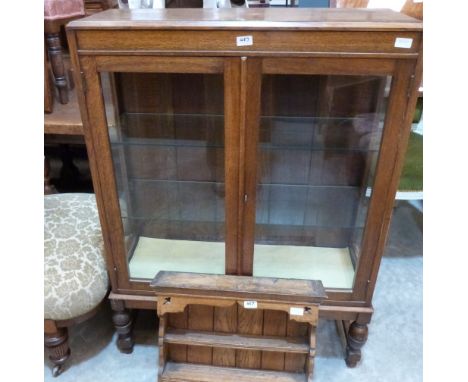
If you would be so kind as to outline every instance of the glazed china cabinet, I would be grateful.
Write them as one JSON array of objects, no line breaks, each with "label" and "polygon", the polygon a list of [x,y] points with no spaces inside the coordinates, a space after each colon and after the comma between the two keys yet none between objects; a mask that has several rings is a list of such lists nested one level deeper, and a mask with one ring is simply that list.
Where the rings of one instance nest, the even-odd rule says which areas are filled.
[{"label": "glazed china cabinet", "polygon": [[[389,10],[340,9],[169,9],[165,10],[110,10],[70,23],[67,30],[79,93],[80,106],[105,244],[108,269],[112,285],[111,299],[120,350],[131,352],[133,344],[131,332],[133,308],[156,309],[156,298],[148,283],[161,270],[215,274],[246,275],[322,281],[327,297],[320,306],[320,319],[335,319],[347,342],[346,362],[351,367],[359,361],[373,311],[372,298],[389,226],[394,197],[405,151],[421,73],[422,45],[422,24],[417,20]],[[287,335],[301,329],[279,312],[226,311],[220,308],[194,306],[174,318],[180,327],[219,331],[230,317],[249,334]],[[249,367],[295,370],[302,361],[279,354],[272,362],[253,352]],[[186,351],[181,357],[190,362],[198,362],[203,353],[215,362],[214,350],[205,347],[196,352]]]}]

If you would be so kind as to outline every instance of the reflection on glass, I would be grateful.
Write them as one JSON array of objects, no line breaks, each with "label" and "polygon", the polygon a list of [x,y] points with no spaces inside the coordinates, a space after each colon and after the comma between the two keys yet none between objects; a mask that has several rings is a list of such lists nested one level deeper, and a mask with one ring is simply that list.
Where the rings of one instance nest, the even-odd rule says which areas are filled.
[{"label": "reflection on glass", "polygon": [[101,78],[105,100],[112,154],[128,255],[130,276],[134,278],[153,278],[159,270],[171,270],[213,273],[224,273],[224,247],[225,227],[224,196],[224,101],[223,78],[221,74],[168,74],[102,73]]},{"label": "reflection on glass", "polygon": [[383,127],[384,93],[386,77],[344,76],[264,75],[262,83],[262,102],[258,156],[256,216],[254,259],[254,275],[293,278],[320,279],[328,288],[351,288],[358,260],[363,228],[365,223],[372,176],[379,150]]}]

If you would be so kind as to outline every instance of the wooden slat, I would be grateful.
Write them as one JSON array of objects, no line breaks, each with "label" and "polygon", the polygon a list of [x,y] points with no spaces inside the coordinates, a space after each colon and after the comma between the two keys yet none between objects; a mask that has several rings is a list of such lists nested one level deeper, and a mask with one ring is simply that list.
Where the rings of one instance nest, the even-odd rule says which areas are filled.
[{"label": "wooden slat", "polygon": [[[237,332],[240,334],[261,335],[263,330],[263,310],[257,310],[245,309],[241,307],[238,307],[238,328]],[[236,350],[236,367],[253,368],[261,368],[261,351],[241,350]]]},{"label": "wooden slat", "polygon": [[212,366],[177,363],[168,362],[162,376],[162,381],[168,382],[183,381],[212,382],[251,382],[255,381],[264,382],[305,382],[305,375],[297,373],[289,373],[272,371],[254,370],[231,368],[224,368]]},{"label": "wooden slat", "polygon": [[[188,308],[186,308],[184,312],[178,313],[168,314],[168,326],[172,328],[185,329],[187,328],[188,318]],[[172,344],[168,346],[169,350],[169,359],[173,361],[180,362],[187,362],[187,345],[182,345]]]},{"label": "wooden slat", "polygon": [[238,196],[239,180],[239,133],[240,117],[238,112],[240,92],[240,60],[235,58],[225,59],[224,84],[225,88],[224,99],[225,125],[225,161],[224,163],[226,192],[225,201],[225,224],[226,228],[225,232],[226,242],[225,268],[226,274],[239,274],[238,263],[240,258],[238,245],[237,241],[239,236],[238,229],[238,219],[237,212],[239,208]]},{"label": "wooden slat", "polygon": [[[188,328],[194,330],[213,331],[213,307],[201,305],[190,305],[188,309]],[[208,347],[194,346],[187,346],[187,361],[191,363],[197,363],[210,365],[212,362],[212,348]]]},{"label": "wooden slat", "polygon": [[176,330],[172,329],[168,330],[164,338],[165,342],[173,344],[182,344],[198,346],[223,347],[227,347],[235,349],[250,350],[261,350],[268,352],[308,353],[309,347],[305,338],[301,338],[269,336],[258,336],[240,335],[232,333],[207,332],[188,330]]},{"label": "wooden slat", "polygon": [[[298,354],[285,354],[285,371],[300,372],[304,372],[305,368],[305,364],[306,356]],[[307,334],[307,324],[301,323],[295,321],[289,320],[287,326],[287,335],[294,337],[305,337]]]},{"label": "wooden slat", "polygon": [[328,75],[339,74],[356,75],[360,74],[371,75],[388,75],[392,74],[395,66],[394,61],[390,59],[348,58],[345,65],[343,65],[343,59],[335,58],[322,58],[317,58],[264,58],[262,64],[262,72],[265,74],[277,74],[312,75],[321,74]]},{"label": "wooden slat", "polygon": [[[235,333],[237,329],[237,304],[235,304],[230,307],[214,307],[214,323],[213,327],[214,331],[218,332],[231,333]],[[236,362],[236,353],[235,349],[225,349],[217,348],[213,350],[213,366],[235,366]]]},{"label": "wooden slat", "polygon": [[157,293],[188,296],[207,297],[230,297],[242,299],[271,300],[278,302],[284,301],[289,303],[300,302],[319,302],[326,297],[321,281],[311,280],[299,280],[259,277],[235,276],[193,273],[160,271],[153,280],[150,285]]},{"label": "wooden slat", "polygon": [[[264,315],[263,334],[265,337],[270,336],[286,336],[287,322],[288,316],[286,312],[268,310],[264,310]],[[271,370],[277,370],[281,371],[284,370],[285,356],[283,352],[292,353],[300,353],[296,351],[290,351],[279,348],[274,349],[282,353],[267,351],[262,352],[262,369]],[[290,343],[290,341],[296,342],[297,338],[290,337],[285,339],[286,343]],[[306,352],[308,352],[308,346],[305,346]]]},{"label": "wooden slat", "polygon": [[97,69],[101,71],[128,72],[147,72],[170,73],[219,73],[223,72],[224,62],[223,58],[172,57],[152,57],[112,56],[100,56],[96,58]]},{"label": "wooden slat", "polygon": [[246,68],[247,69],[245,98],[241,102],[246,105],[246,114],[244,119],[245,139],[244,161],[245,165],[244,174],[244,193],[246,197],[244,201],[244,215],[242,235],[242,275],[253,275],[254,244],[256,213],[256,192],[258,184],[257,174],[258,150],[257,144],[259,139],[261,94],[261,85],[262,75],[261,70],[262,60],[254,58],[248,58]]}]

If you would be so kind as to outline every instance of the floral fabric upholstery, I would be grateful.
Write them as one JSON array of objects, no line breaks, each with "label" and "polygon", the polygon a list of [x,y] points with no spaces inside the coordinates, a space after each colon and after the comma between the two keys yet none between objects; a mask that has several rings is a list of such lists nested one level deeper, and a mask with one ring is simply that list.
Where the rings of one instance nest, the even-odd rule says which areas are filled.
[{"label": "floral fabric upholstery", "polygon": [[84,4],[84,0],[44,0],[44,19],[48,20],[67,19],[72,17],[85,16]]},{"label": "floral fabric upholstery", "polygon": [[95,198],[94,194],[57,194],[44,197],[45,226],[44,243],[44,319],[63,320],[77,317],[90,311],[98,305],[106,295],[108,288],[108,277],[103,252],[103,242]]}]

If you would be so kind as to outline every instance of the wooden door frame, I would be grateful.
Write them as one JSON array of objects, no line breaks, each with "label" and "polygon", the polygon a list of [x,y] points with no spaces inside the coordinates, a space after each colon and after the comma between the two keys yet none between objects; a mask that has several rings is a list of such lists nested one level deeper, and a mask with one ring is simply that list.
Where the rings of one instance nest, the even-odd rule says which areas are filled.
[{"label": "wooden door frame", "polygon": [[355,304],[371,307],[371,302],[381,258],[383,253],[393,206],[393,201],[405,152],[411,124],[408,115],[414,108],[413,99],[418,81],[413,81],[420,71],[421,59],[417,63],[414,59],[372,58],[303,58],[249,57],[244,67],[247,72],[244,76],[249,79],[249,89],[241,97],[241,103],[254,104],[258,107],[250,106],[245,117],[245,128],[249,137],[245,141],[244,155],[245,171],[244,193],[246,202],[244,206],[244,225],[241,230],[243,239],[241,257],[243,274],[251,275],[253,271],[254,241],[256,196],[257,149],[259,130],[261,83],[263,74],[349,75],[388,75],[393,77],[385,117],[381,146],[376,167],[376,172],[363,235],[361,253],[356,270],[352,290],[327,288],[328,299],[323,304]]},{"label": "wooden door frame", "polygon": [[[127,56],[85,55],[72,57],[80,71],[81,78],[77,78],[80,107],[82,114],[84,132],[103,234],[107,265],[114,293],[151,293],[148,280],[130,279],[124,237],[124,232],[117,190],[103,94],[99,72],[182,73],[219,73],[224,75],[225,157],[225,171],[226,197],[225,201],[226,261],[226,274],[237,274],[238,254],[238,215],[239,153],[239,117],[238,113],[240,88],[240,58],[173,56]],[[74,44],[74,38],[70,39]]]}]

